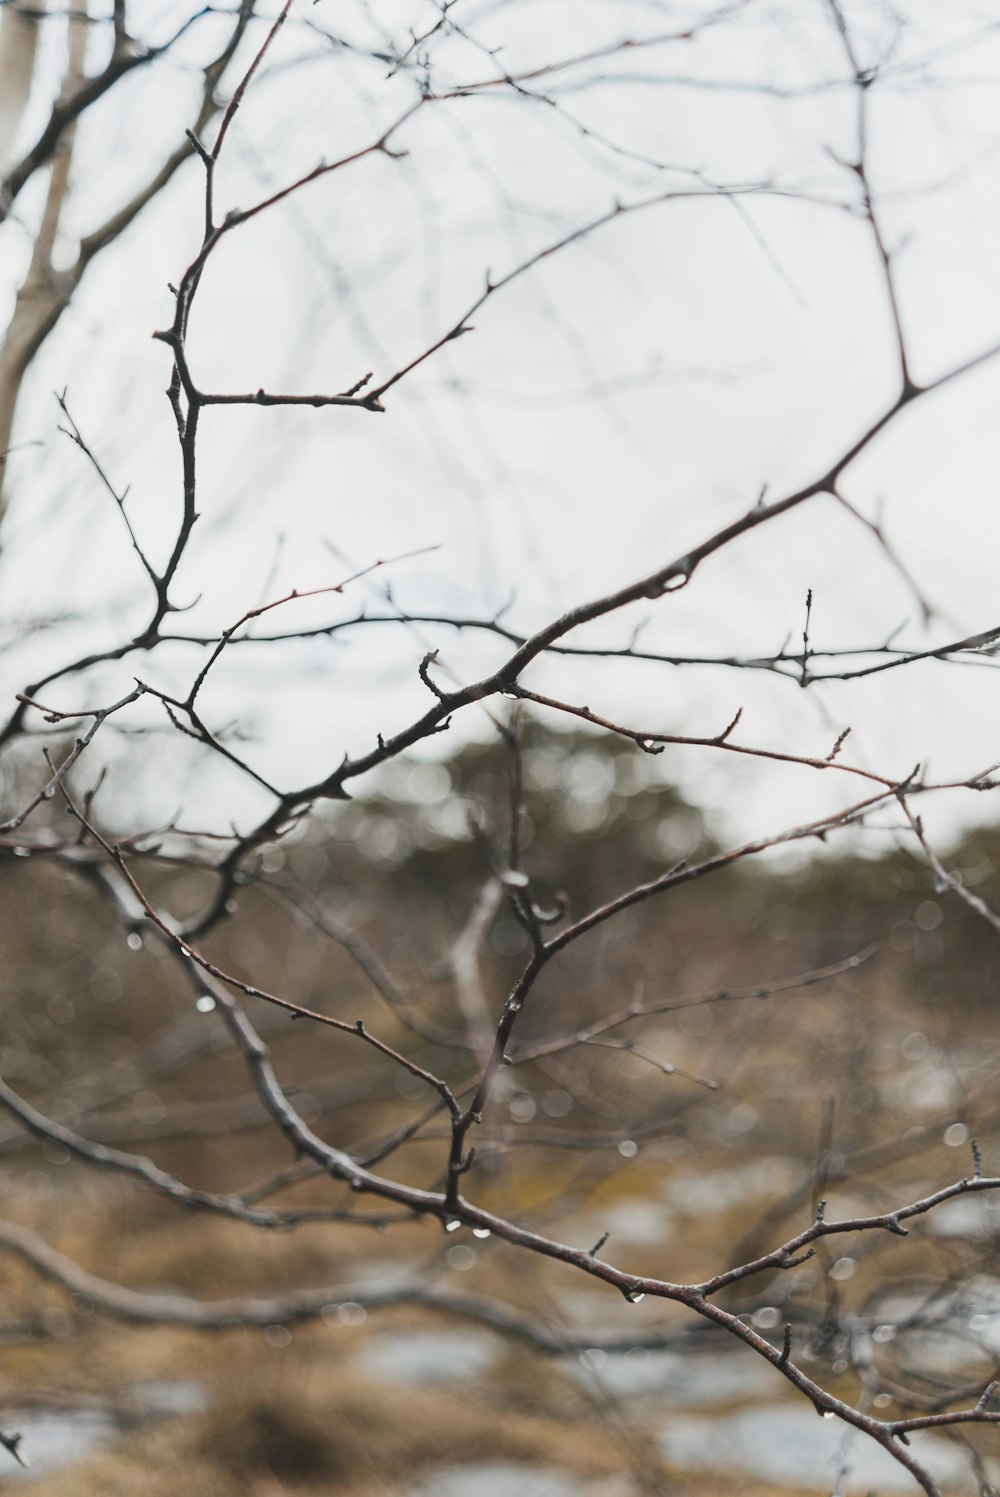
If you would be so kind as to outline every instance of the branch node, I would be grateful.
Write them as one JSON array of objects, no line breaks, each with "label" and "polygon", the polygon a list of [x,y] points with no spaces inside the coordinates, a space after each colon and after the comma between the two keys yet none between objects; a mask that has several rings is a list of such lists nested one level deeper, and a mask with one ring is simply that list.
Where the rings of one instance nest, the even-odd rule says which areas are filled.
[{"label": "branch node", "polygon": [[804,1252],[797,1255],[787,1256],[779,1260],[778,1266],[783,1270],[787,1270],[800,1265],[810,1260],[815,1254],[815,1248],[810,1248]]},{"label": "branch node", "polygon": [[421,680],[436,697],[440,701],[447,700],[447,693],[443,692],[429,677],[429,666],[437,661],[439,652],[435,649],[426,653],[421,661],[418,671]]},{"label": "branch node", "polygon": [[713,744],[720,745],[725,744],[741,720],[744,708],[741,706],[725,729],[713,740]]},{"label": "branch node", "polygon": [[207,168],[211,166],[211,158],[210,154],[193,129],[187,128],[184,133]]},{"label": "branch node", "polygon": [[825,762],[830,764],[835,760],[849,735],[852,731],[852,727],[848,727],[841,732],[834,745]]},{"label": "branch node", "polygon": [[993,1379],[986,1387],[976,1405],[974,1412],[978,1415],[983,1414],[986,1410],[990,1400],[998,1385],[997,1381]]}]

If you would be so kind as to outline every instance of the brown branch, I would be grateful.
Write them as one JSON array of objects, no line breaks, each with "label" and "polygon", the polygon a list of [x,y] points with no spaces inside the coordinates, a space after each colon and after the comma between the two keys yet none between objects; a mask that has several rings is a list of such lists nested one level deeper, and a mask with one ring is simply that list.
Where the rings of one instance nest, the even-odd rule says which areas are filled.
[{"label": "brown branch", "polygon": [[136,689],[108,707],[100,709],[84,709],[72,713],[55,711],[22,694],[18,694],[19,701],[44,713],[47,722],[53,723],[83,717],[93,717],[93,723],[86,733],[76,738],[73,746],[58,767],[51,767],[52,772],[44,785],[18,813],[0,825],[0,833],[13,831],[19,828],[39,806],[53,797],[57,790],[62,788],[67,774],[78,761],[108,718],[139,699],[146,689],[138,684]]},{"label": "brown branch", "polygon": [[891,785],[892,781],[869,770],[835,761],[836,755],[846,736],[846,732],[839,737],[834,753],[823,758],[782,752],[732,742],[730,735],[740,720],[742,709],[723,731],[713,736],[700,737],[637,729],[619,724],[596,713],[586,706],[575,706],[529,690],[519,685],[509,688],[509,695],[583,720],[633,742],[647,753],[659,753],[666,745],[713,748],[747,756],[822,770],[833,768],[885,786]]},{"label": "brown branch", "polygon": [[157,47],[147,48],[136,43],[114,50],[105,68],[98,74],[85,80],[67,96],[56,102],[37,141],[0,181],[0,224],[6,219],[18,195],[37,170],[49,161],[66,132],[88,108],[100,99],[129,73],[168,53],[195,24],[211,11],[211,7],[205,7],[187,19],[168,40]]}]

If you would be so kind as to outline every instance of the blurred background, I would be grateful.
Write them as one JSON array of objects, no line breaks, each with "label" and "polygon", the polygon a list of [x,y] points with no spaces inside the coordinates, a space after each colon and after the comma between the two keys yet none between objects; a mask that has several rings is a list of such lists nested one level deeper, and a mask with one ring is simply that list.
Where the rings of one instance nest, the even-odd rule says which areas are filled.
[{"label": "blurred background", "polygon": [[[758,189],[736,199],[677,200],[620,218],[517,279],[475,317],[476,332],[447,345],[392,391],[390,412],[226,409],[208,411],[201,434],[201,531],[177,579],[190,633],[212,634],[263,598],[332,583],[378,557],[437,545],[385,577],[401,610],[493,615],[522,632],[675,556],[754,505],[820,475],[897,394],[888,301],[853,171],[857,100],[828,5],[543,4],[471,5],[468,24],[428,3],[293,10],[241,112],[218,173],[219,207],[245,207],[316,166],[367,145],[413,104],[428,57],[436,91],[541,68],[539,79],[433,103],[393,137],[403,159],[368,158],[304,189],[228,238],[208,265],[190,335],[192,367],[205,390],[344,390],[371,369],[379,382],[451,327],[485,285],[613,207],[708,183]],[[200,236],[202,180],[190,157],[104,249],[93,242],[150,183],[200,114],[205,66],[225,48],[231,20],[208,13],[155,62],[132,70],[81,117],[50,261],[62,296],[73,293],[20,381],[1,565],[7,636],[42,618],[51,626],[3,656],[11,690],[55,658],[73,646],[117,643],[144,616],[144,580],[108,493],[58,431],[62,390],[75,422],[129,503],[144,545],[160,560],[177,532],[179,471],[165,348],[150,337],[171,318],[171,293]],[[813,589],[812,648],[938,645],[995,627],[997,366],[989,364],[908,410],[843,478],[843,493],[883,530],[911,583],[849,512],[824,498],[711,560],[692,589],[594,628],[579,641],[625,643],[641,623],[643,646],[673,654],[765,656],[802,637],[807,589]],[[870,163],[917,380],[928,380],[991,345],[1000,323],[996,283],[996,19],[990,5],[864,5],[850,7],[852,35],[879,82],[866,92]],[[649,703],[664,729],[711,735],[742,705],[754,739],[813,754],[851,725],[854,756],[901,777],[918,758],[947,780],[990,763],[996,688],[982,661],[943,673],[934,664],[796,693],[766,673],[666,672]],[[414,667],[433,644],[463,680],[502,657],[502,644],[476,636],[372,630],[331,655],[330,641],[254,655],[252,704],[232,662],[216,673],[217,710],[260,732],[256,763],[297,784],[328,763],[330,743],[350,752],[408,720],[426,697]],[[676,752],[663,767],[748,835],[772,829],[776,801],[801,820],[839,791],[820,777]],[[37,135],[66,66],[66,19],[40,24],[29,95],[8,148],[13,158]],[[4,227],[7,309],[28,266],[48,187],[42,171],[28,181]],[[644,679],[619,664],[588,663],[584,682],[560,661],[555,695],[587,687],[609,714],[634,712]],[[196,817],[254,796],[250,783],[200,764],[183,789]],[[190,13],[175,0],[135,16],[144,44],[165,44]],[[158,685],[189,680],[201,657],[176,645],[147,664]],[[94,21],[82,66],[97,70],[109,49],[109,24]],[[285,614],[288,630],[337,617],[326,599]],[[127,661],[101,676],[101,690],[130,689]],[[344,598],[346,616],[375,601],[364,586]],[[485,719],[470,713],[455,733],[489,735]],[[153,814],[174,809],[176,767]],[[960,820],[961,797],[939,814]]]}]

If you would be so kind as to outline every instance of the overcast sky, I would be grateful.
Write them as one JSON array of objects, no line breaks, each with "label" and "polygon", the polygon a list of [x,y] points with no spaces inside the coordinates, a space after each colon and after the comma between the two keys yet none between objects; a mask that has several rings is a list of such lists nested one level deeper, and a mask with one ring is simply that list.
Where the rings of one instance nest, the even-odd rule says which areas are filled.
[{"label": "overcast sky", "polygon": [[[748,198],[674,201],[622,216],[495,295],[463,336],[390,392],[386,410],[207,411],[203,427],[199,535],[176,583],[185,630],[216,631],[267,596],[327,585],[378,557],[437,545],[335,598],[288,605],[274,627],[316,624],[354,611],[389,580],[399,607],[487,616],[510,601],[507,623],[522,630],[662,564],[749,509],[766,483],[771,498],[818,476],[893,399],[899,382],[888,302],[871,231],[855,212],[856,97],[827,4],[749,2],[692,40],[631,49],[551,75],[525,95],[503,87],[422,110],[395,140],[406,159],[369,158],[320,181],[231,236],[207,270],[191,334],[192,361],[205,390],[339,391],[372,369],[377,381],[435,341],[495,277],[612,206],[707,182],[768,187]],[[15,436],[30,445],[11,458],[13,502],[0,565],[6,647],[0,684],[8,695],[44,666],[135,629],[149,605],[118,516],[78,453],[57,432],[56,389],[118,485],[131,484],[130,513],[145,545],[162,558],[176,526],[180,490],[165,348],[149,335],[170,318],[170,292],[198,242],[201,180],[194,161],[119,244],[96,263],[31,374]],[[879,524],[936,613],[925,626],[912,587],[862,524],[823,497],[710,559],[686,591],[605,623],[586,637],[624,643],[642,620],[644,647],[692,653],[764,654],[801,635],[811,587],[813,646],[876,645],[905,623],[898,641],[922,648],[1000,625],[1000,359],[913,405],[844,477],[843,492]],[[915,379],[929,380],[1000,339],[1000,24],[994,4],[857,1],[846,9],[859,54],[880,71],[868,93],[870,174],[894,268]],[[984,658],[962,667],[930,663],[808,690],[761,673],[600,663],[536,667],[529,684],[644,728],[711,735],[742,705],[741,740],[821,756],[852,726],[844,758],[901,777],[920,759],[936,778],[963,777],[1000,758],[1000,676]],[[409,720],[428,700],[415,668],[431,644],[461,681],[502,658],[489,638],[378,625],[331,643],[233,650],[205,703],[217,724],[237,718],[258,737],[247,754],[284,785],[300,784]],[[237,116],[220,171],[220,201],[242,207],[314,166],[368,144],[415,99],[416,77],[369,55],[434,22],[432,4],[302,4]],[[715,7],[617,0],[460,0],[451,14],[466,32],[434,41],[434,87],[516,71],[677,29]],[[182,59],[137,72],[82,123],[71,227],[84,234],[174,145],[191,112],[211,35],[195,27]],[[855,797],[846,778],[676,750],[657,762],[740,837],[808,818]],[[247,820],[266,803],[228,771],[205,772],[186,753],[152,809]],[[98,704],[138,673],[160,684],[189,682],[201,656],[180,646],[53,689],[55,705]],[[38,200],[29,194],[1,235],[0,296],[16,290]],[[25,132],[39,128],[60,62],[54,27]],[[938,824],[948,830],[989,811],[985,796],[942,803]],[[88,617],[24,640],[23,621],[59,608]],[[489,730],[474,708],[454,734]],[[170,2],[156,12],[172,28],[187,6]]]}]

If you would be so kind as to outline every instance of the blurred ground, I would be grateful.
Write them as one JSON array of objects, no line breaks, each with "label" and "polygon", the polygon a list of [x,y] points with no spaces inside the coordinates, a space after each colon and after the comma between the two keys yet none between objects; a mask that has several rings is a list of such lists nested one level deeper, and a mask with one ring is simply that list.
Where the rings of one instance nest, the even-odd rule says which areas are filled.
[{"label": "blurred ground", "polygon": [[[828,1444],[833,1432],[748,1353],[653,1299],[636,1306],[568,1269],[424,1221],[377,1228],[328,1221],[270,1233],[198,1213],[73,1162],[59,1146],[30,1144],[8,1123],[0,1126],[3,1215],[31,1227],[92,1272],[127,1286],[213,1298],[330,1284],[330,1306],[315,1322],[203,1332],[119,1323],[4,1256],[0,1428],[20,1428],[40,1467],[62,1432],[91,1423],[100,1451],[27,1480],[4,1464],[0,1484],[57,1497],[135,1492],[366,1497],[520,1493],[520,1497],[706,1497],[724,1487],[738,1497],[913,1490],[866,1464],[871,1452]],[[524,1027],[525,1042],[583,1024],[640,993],[684,1001],[644,1024],[641,1050],[568,1050],[558,1066],[514,1065],[487,1121],[469,1197],[580,1247],[611,1233],[603,1255],[629,1271],[695,1281],[777,1244],[807,1223],[822,1196],[830,1217],[895,1207],[971,1172],[970,1139],[977,1138],[987,1172],[1000,1173],[999,1055],[989,931],[936,895],[928,872],[896,852],[887,858],[812,865],[696,883],[556,973]],[[29,870],[4,863],[0,927],[10,983],[2,1040],[7,1082],[80,1134],[140,1151],[198,1188],[242,1191],[290,1163],[287,1144],[268,1126],[211,1014],[199,1012],[154,948],[133,949],[93,896],[38,860]],[[761,1277],[724,1301],[779,1343],[785,1320],[794,1324],[795,1356],[825,1387],[891,1415],[992,1376],[1000,1351],[1000,1213],[982,1196],[960,1200],[913,1224],[911,1235],[837,1239],[790,1273]],[[346,952],[301,916],[306,895],[346,909],[426,1020],[456,1023],[449,950],[479,888],[475,846],[438,832],[384,857],[365,856],[387,804],[349,810],[368,822],[361,832],[340,826],[278,861],[205,945],[223,966],[366,1025],[456,1080],[470,1074],[470,1058],[405,1030]],[[320,1135],[352,1149],[421,1113],[429,1094],[344,1038],[313,1033],[258,1005],[279,1073]],[[605,841],[554,828],[543,806],[535,812],[539,877],[580,906],[645,873],[667,831],[692,810],[639,789],[646,802],[591,821]],[[572,1340],[573,1353],[559,1358],[480,1323],[403,1304],[364,1312],[351,1292],[417,1275],[423,1283],[482,1295]],[[517,930],[499,907],[484,943],[482,983],[494,1009],[519,961]],[[853,972],[765,997],[720,996],[752,982],[768,983],[862,951],[874,939],[880,948]],[[441,1175],[442,1129],[436,1123],[388,1162],[399,1178],[428,1185]],[[932,1450],[949,1495],[976,1491],[962,1446],[942,1434]],[[996,877],[987,835],[953,852],[952,862],[986,897]],[[313,1177],[269,1197],[271,1204],[331,1207],[341,1195]],[[199,874],[148,869],[173,909],[197,898]],[[667,1349],[608,1356],[599,1343],[660,1329]],[[975,1432],[985,1459],[1000,1455],[994,1430]],[[396,805],[397,824],[419,814]]]}]

